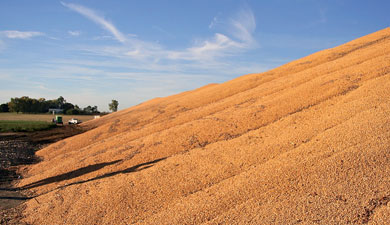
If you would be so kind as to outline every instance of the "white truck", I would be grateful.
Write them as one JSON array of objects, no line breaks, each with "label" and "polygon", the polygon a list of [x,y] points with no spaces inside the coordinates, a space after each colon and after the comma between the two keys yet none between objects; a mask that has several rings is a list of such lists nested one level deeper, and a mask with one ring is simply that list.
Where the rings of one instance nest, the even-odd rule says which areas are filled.
[{"label": "white truck", "polygon": [[68,123],[69,124],[78,124],[82,122],[82,121],[75,118],[73,118],[69,120]]}]

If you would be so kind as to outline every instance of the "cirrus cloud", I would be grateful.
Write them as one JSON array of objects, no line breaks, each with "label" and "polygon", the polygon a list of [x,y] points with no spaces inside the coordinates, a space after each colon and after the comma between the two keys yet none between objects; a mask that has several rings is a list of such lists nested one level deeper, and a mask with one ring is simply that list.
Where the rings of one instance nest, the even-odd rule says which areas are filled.
[{"label": "cirrus cloud", "polygon": [[68,33],[69,35],[74,36],[80,36],[81,34],[81,32],[76,30],[77,31],[73,31],[69,30]]},{"label": "cirrus cloud", "polygon": [[101,26],[106,30],[110,32],[118,41],[123,43],[126,42],[126,38],[112,23],[107,20],[102,16],[98,15],[94,10],[88,8],[77,4],[67,3],[61,2],[62,5],[82,15],[91,20],[97,24]]},{"label": "cirrus cloud", "polygon": [[146,60],[155,62],[167,60],[172,60],[176,61],[180,60],[197,62],[215,60],[222,57],[236,55],[246,50],[257,47],[257,43],[253,35],[256,28],[255,18],[252,10],[248,7],[242,8],[234,17],[223,22],[215,17],[211,23],[212,27],[216,25],[218,20],[219,25],[224,23],[226,31],[229,35],[217,32],[211,37],[196,40],[192,45],[186,48],[177,50],[168,49],[158,43],[139,39],[137,36],[124,34],[112,23],[94,10],[81,5],[61,2],[62,5],[84,16],[88,19],[94,22],[110,33],[117,40],[124,45],[118,46],[90,47],[83,47],[84,50],[101,56],[124,57],[132,58],[134,60]]},{"label": "cirrus cloud", "polygon": [[46,35],[44,33],[35,31],[23,31],[11,30],[7,30],[5,31],[0,31],[0,33],[1,35],[11,39],[29,39],[33,37]]}]

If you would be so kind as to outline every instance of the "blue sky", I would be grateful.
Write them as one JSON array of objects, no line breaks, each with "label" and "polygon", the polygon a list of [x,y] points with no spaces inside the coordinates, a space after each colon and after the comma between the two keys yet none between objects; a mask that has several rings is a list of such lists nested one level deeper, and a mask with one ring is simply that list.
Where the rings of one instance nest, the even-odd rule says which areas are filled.
[{"label": "blue sky", "polygon": [[186,1],[174,0],[170,1],[152,0],[86,0],[80,1],[32,0],[1,0],[0,5],[0,103],[8,102],[11,97],[27,97],[52,99],[62,96],[67,100],[82,107],[89,105],[97,105],[100,111],[108,110],[108,103],[113,99],[118,100],[120,110],[152,98],[165,96],[200,87],[209,83],[220,83],[248,73],[256,73],[263,72],[320,50],[333,47],[384,28],[390,25],[390,1],[316,0],[263,1],[247,0],[190,0]]}]

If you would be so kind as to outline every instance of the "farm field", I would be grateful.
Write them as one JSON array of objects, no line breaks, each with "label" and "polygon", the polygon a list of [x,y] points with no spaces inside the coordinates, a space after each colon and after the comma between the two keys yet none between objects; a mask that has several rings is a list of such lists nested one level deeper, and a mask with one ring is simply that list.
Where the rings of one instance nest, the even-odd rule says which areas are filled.
[{"label": "farm field", "polygon": [[[18,113],[20,114],[14,113],[0,113],[0,122],[1,120],[5,120],[18,121],[16,120],[25,121],[42,121],[51,122],[51,120],[55,117],[51,114],[28,114]],[[94,119],[94,115],[63,115],[62,114],[64,123],[73,118],[75,118],[79,119],[83,122]]]},{"label": "farm field", "polygon": [[44,121],[29,121],[15,120],[17,121],[9,120],[0,120],[0,132],[28,132],[46,130],[56,127],[57,125],[53,123]]}]

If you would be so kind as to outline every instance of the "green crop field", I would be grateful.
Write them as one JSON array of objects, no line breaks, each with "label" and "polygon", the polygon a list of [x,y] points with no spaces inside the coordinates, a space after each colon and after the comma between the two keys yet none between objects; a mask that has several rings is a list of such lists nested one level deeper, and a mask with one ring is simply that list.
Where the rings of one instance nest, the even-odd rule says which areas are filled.
[{"label": "green crop field", "polygon": [[[22,121],[42,121],[51,122],[54,117],[52,114],[28,114],[18,113],[20,114],[14,113],[0,113],[0,120]],[[62,115],[64,123],[65,124],[72,118],[76,118],[82,120],[80,121],[85,122],[94,118],[94,116],[92,115]]]},{"label": "green crop field", "polygon": [[30,132],[34,131],[47,130],[56,127],[57,125],[50,122],[40,121],[22,121],[0,120],[0,132]]}]

